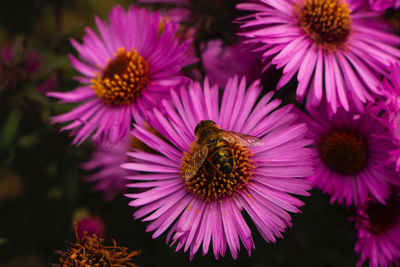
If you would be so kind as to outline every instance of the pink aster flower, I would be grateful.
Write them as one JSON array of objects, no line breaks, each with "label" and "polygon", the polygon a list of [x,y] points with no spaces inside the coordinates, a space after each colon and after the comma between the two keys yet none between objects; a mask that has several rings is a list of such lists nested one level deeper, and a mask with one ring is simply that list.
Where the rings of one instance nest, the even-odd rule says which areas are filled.
[{"label": "pink aster flower", "polygon": [[392,8],[396,9],[400,7],[400,0],[369,0],[369,6],[372,10],[379,11],[384,11],[385,9]]},{"label": "pink aster flower", "polygon": [[216,39],[222,39],[230,44],[236,43],[237,39],[236,33],[238,29],[237,24],[231,22],[242,14],[234,7],[238,2],[238,0],[175,0],[139,0],[139,3],[158,3],[171,4],[164,14],[169,17],[178,19],[185,25],[194,30],[195,34],[195,39],[201,42],[207,42]]},{"label": "pink aster flower", "polygon": [[278,90],[296,76],[298,81],[297,92],[297,100],[302,101],[305,97],[310,106],[317,106],[324,97],[334,113],[340,105],[346,110],[350,109],[351,103],[365,103],[382,94],[378,87],[380,83],[380,77],[387,75],[391,62],[400,57],[400,52],[396,47],[400,45],[400,38],[390,33],[387,26],[380,19],[381,13],[368,10],[368,0],[283,0],[279,1],[269,0],[255,0],[237,5],[239,9],[253,12],[253,14],[241,19],[243,31],[242,35],[248,37],[248,43],[258,46],[257,50],[263,52],[264,59],[278,68],[283,68],[283,73],[277,86]]},{"label": "pink aster flower", "polygon": [[384,121],[391,132],[395,143],[397,148],[392,152],[394,159],[396,163],[396,170],[400,172],[400,62],[397,62],[393,64],[392,63],[390,76],[388,80],[384,80],[381,87],[384,93],[384,100],[379,101],[377,104],[377,108],[382,108],[386,111],[382,120]]},{"label": "pink aster flower", "polygon": [[93,188],[94,191],[99,191],[104,192],[105,200],[109,202],[118,194],[125,192],[126,184],[125,176],[128,174],[126,170],[120,167],[121,164],[127,161],[126,152],[131,149],[131,139],[128,134],[123,140],[111,147],[99,146],[92,156],[90,160],[81,165],[83,169],[96,172],[91,175],[83,179],[87,182],[95,182],[96,184]]},{"label": "pink aster flower", "polygon": [[47,94],[59,99],[63,102],[83,102],[68,113],[53,117],[52,122],[71,122],[62,130],[72,130],[74,137],[73,144],[79,144],[90,136],[96,141],[114,143],[120,140],[130,131],[133,113],[151,108],[159,104],[160,100],[169,96],[169,92],[172,88],[181,84],[185,79],[180,73],[181,67],[193,61],[187,52],[190,40],[180,43],[176,38],[177,24],[171,21],[164,21],[160,25],[161,19],[159,13],[150,13],[144,9],[138,9],[132,6],[125,12],[119,5],[112,9],[109,17],[110,25],[96,17],[95,21],[100,34],[95,33],[88,27],[82,45],[72,39],[72,44],[79,53],[80,59],[70,56],[72,65],[83,75],[77,79],[83,84],[73,91],[63,93],[55,92]]},{"label": "pink aster flower", "polygon": [[201,55],[204,68],[209,79],[212,84],[216,83],[222,88],[224,87],[229,78],[235,75],[242,76],[246,76],[247,83],[251,83],[260,77],[262,72],[261,62],[259,55],[248,50],[246,46],[240,42],[231,46],[225,46],[222,40],[212,40],[202,46],[202,55]]},{"label": "pink aster flower", "polygon": [[357,234],[357,238],[355,250],[360,256],[357,266],[362,266],[363,261],[369,260],[369,266],[374,267],[384,267],[398,265],[400,257],[400,197],[397,189],[390,197],[386,205],[374,202],[369,202],[357,208],[355,216],[351,220],[355,222]]},{"label": "pink aster flower", "polygon": [[391,184],[398,184],[400,180],[395,173],[391,160],[390,151],[395,148],[390,132],[379,117],[380,110],[374,108],[358,115],[354,108],[349,111],[339,108],[335,114],[330,115],[324,102],[320,107],[309,110],[309,115],[302,115],[302,119],[307,123],[309,128],[307,137],[312,138],[315,151],[315,174],[307,178],[312,185],[331,195],[331,202],[337,201],[341,204],[352,205],[361,205],[371,198],[376,199],[379,203],[384,203],[389,194]]},{"label": "pink aster flower", "polygon": [[0,89],[8,87],[16,87],[18,83],[20,83],[33,77],[37,72],[41,66],[43,62],[43,58],[37,51],[30,47],[25,45],[19,41],[15,41],[12,43],[7,44],[0,48]]},{"label": "pink aster flower", "polygon": [[[93,188],[94,191],[100,191],[104,193],[105,199],[108,202],[113,200],[115,196],[124,192],[126,188],[127,181],[124,177],[131,173],[119,166],[128,160],[126,153],[132,149],[139,149],[151,152],[151,149],[135,137],[129,134],[118,143],[112,146],[98,146],[96,151],[93,154],[90,160],[81,165],[82,168],[88,171],[94,171],[93,174],[84,178],[85,182],[95,182],[96,184]],[[134,116],[134,120],[139,124],[155,134],[159,134],[143,122],[143,118]]]},{"label": "pink aster flower", "polygon": [[139,3],[144,4],[169,4],[173,5],[173,8],[170,8],[161,10],[162,14],[164,18],[173,20],[179,22],[184,22],[189,20],[190,18],[190,13],[188,9],[184,8],[182,4],[186,2],[185,0],[138,0]]},{"label": "pink aster flower", "polygon": [[100,217],[96,216],[86,216],[88,217],[84,217],[77,221],[77,234],[80,239],[84,236],[84,232],[88,233],[86,234],[90,236],[94,234],[98,237],[104,237],[105,235],[106,229],[105,225],[103,221]]},{"label": "pink aster flower", "polygon": [[[127,186],[141,191],[126,195],[133,199],[129,205],[139,208],[134,215],[135,219],[152,222],[147,226],[147,231],[154,231],[153,238],[158,237],[168,229],[167,243],[176,244],[176,252],[182,248],[186,251],[190,248],[191,259],[201,246],[203,255],[208,253],[211,241],[215,257],[224,256],[228,247],[233,258],[236,258],[241,242],[249,254],[254,246],[251,232],[243,216],[244,211],[248,214],[263,238],[268,242],[275,242],[292,222],[289,212],[297,212],[303,203],[290,194],[308,195],[309,184],[301,178],[312,174],[310,149],[305,148],[311,141],[304,138],[306,131],[306,125],[295,123],[296,115],[291,112],[293,105],[278,108],[281,102],[277,99],[271,100],[273,92],[259,98],[262,89],[257,80],[246,89],[246,80],[235,77],[226,84],[220,105],[218,86],[210,86],[206,79],[203,86],[196,82],[190,84],[188,88],[181,88],[181,98],[172,90],[172,103],[164,101],[165,116],[156,108],[149,123],[163,136],[164,140],[136,125],[133,132],[136,137],[156,151],[156,153],[148,153],[138,150],[128,153],[134,162],[121,165],[126,169],[140,173],[126,177],[133,182]],[[193,170],[198,156],[196,148],[203,147],[196,141],[195,130],[206,133],[209,128],[197,126],[199,121],[212,120],[209,124],[222,129],[259,138],[264,142],[258,141],[259,146],[248,146],[233,142],[223,141],[217,145],[207,144],[211,152],[203,154],[203,160],[189,179],[185,178],[188,171]],[[228,156],[220,158],[228,161],[232,159],[230,171],[222,172],[220,163],[216,163],[215,154],[224,155],[222,148],[229,149]]]}]

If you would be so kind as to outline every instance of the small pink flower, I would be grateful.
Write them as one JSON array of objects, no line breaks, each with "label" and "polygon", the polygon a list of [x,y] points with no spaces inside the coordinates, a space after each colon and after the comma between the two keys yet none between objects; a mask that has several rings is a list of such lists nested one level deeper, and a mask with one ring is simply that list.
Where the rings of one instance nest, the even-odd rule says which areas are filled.
[{"label": "small pink flower", "polygon": [[104,237],[105,235],[105,225],[103,221],[97,216],[90,216],[80,219],[77,223],[77,229],[78,237],[81,238],[83,237],[83,232],[87,232],[88,236],[92,236],[92,234],[94,234],[98,237]]},{"label": "small pink flower", "polygon": [[361,254],[356,266],[361,267],[364,261],[369,260],[369,267],[380,267],[397,266],[400,258],[400,200],[399,191],[396,189],[389,199],[386,205],[372,201],[364,204],[356,209],[356,215],[351,220],[355,222],[357,237],[355,248],[356,253]]},{"label": "small pink flower", "polygon": [[396,163],[396,170],[400,172],[400,62],[396,62],[391,65],[391,72],[389,78],[384,80],[381,87],[384,93],[384,98],[380,100],[377,104],[377,108],[382,108],[386,111],[382,120],[383,120],[386,125],[393,135],[393,139],[396,144],[396,149],[392,150],[392,154]]},{"label": "small pink flower", "polygon": [[124,192],[126,184],[125,176],[127,175],[127,171],[119,166],[127,160],[126,152],[131,149],[131,138],[128,134],[123,140],[111,147],[103,146],[99,146],[89,161],[82,164],[82,168],[89,171],[95,171],[95,173],[83,179],[87,182],[96,182],[96,184],[93,188],[93,190],[103,192],[107,202],[111,201],[115,196]]},{"label": "small pink flower", "polygon": [[250,51],[248,49],[244,44],[240,42],[231,46],[224,45],[222,40],[212,40],[202,46],[202,55],[201,55],[204,68],[211,83],[216,84],[222,88],[224,87],[230,77],[236,75],[241,76],[245,76],[248,83],[250,84],[261,76],[262,70],[260,55]]},{"label": "small pink flower", "polygon": [[0,49],[0,89],[9,86],[15,87],[19,83],[33,77],[43,63],[43,58],[37,51],[18,42],[14,42],[6,45]]}]

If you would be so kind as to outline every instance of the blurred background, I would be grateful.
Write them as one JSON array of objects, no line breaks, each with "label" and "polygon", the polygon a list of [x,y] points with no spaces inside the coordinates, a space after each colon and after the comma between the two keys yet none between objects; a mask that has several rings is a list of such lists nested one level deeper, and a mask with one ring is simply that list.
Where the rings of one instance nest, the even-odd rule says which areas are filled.
[{"label": "blurred background", "polygon": [[[302,198],[306,205],[302,209],[302,214],[293,215],[293,227],[284,232],[284,238],[275,244],[267,244],[252,225],[256,248],[250,258],[242,247],[237,260],[233,260],[228,251],[224,259],[215,260],[211,252],[203,258],[199,252],[191,263],[189,256],[181,251],[175,254],[175,248],[165,245],[165,235],[153,240],[150,233],[145,233],[146,224],[132,219],[133,209],[128,206],[128,199],[120,195],[110,202],[104,201],[103,194],[92,190],[93,184],[81,181],[83,177],[91,174],[79,168],[81,164],[89,159],[94,149],[88,141],[78,147],[72,146],[68,134],[59,132],[61,125],[50,125],[49,117],[71,110],[71,105],[57,105],[56,101],[45,96],[48,91],[70,91],[78,84],[72,78],[77,74],[68,61],[68,53],[76,54],[69,41],[70,37],[81,41],[86,25],[94,29],[94,14],[106,20],[112,6],[119,3],[126,8],[135,1],[87,0],[15,0],[2,2],[0,13],[0,244],[0,266],[48,266],[52,263],[58,263],[58,251],[65,251],[68,247],[67,241],[75,241],[72,221],[95,217],[107,245],[115,238],[118,245],[142,251],[133,261],[140,266],[267,266],[354,266],[358,257],[354,253],[355,232],[352,223],[348,221],[349,211],[342,206],[330,205],[327,197],[316,191],[312,191],[312,197]],[[266,74],[265,81],[271,89],[280,71],[273,71]],[[279,97],[290,98],[291,89],[280,91]]]}]

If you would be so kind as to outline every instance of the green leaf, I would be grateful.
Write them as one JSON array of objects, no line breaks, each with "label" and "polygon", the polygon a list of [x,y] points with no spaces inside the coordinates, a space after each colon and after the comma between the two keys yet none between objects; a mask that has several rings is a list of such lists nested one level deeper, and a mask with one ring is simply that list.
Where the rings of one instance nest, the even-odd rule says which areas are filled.
[{"label": "green leaf", "polygon": [[38,88],[33,86],[29,86],[25,89],[24,94],[24,96],[30,100],[34,101],[44,106],[47,106],[49,103],[48,99],[45,95],[38,91]]},{"label": "green leaf", "polygon": [[29,148],[35,145],[39,142],[38,133],[33,133],[21,137],[20,139],[19,137],[18,143],[21,147],[25,148]]},{"label": "green leaf", "polygon": [[22,112],[18,109],[14,108],[10,113],[5,123],[1,129],[0,134],[0,148],[5,149],[6,149],[10,148],[18,130],[19,124],[21,120],[22,116]]},{"label": "green leaf", "polygon": [[1,237],[0,238],[0,246],[8,242],[8,239]]}]

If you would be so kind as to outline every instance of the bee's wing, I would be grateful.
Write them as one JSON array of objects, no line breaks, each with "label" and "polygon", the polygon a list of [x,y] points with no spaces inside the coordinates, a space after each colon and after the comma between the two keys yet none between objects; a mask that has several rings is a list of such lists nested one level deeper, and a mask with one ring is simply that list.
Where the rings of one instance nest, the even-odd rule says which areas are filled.
[{"label": "bee's wing", "polygon": [[223,139],[231,143],[235,143],[242,146],[259,146],[263,144],[264,143],[262,139],[257,138],[257,137],[240,133],[236,133],[236,132],[222,130],[222,135],[221,135]]},{"label": "bee's wing", "polygon": [[195,147],[194,148],[192,156],[189,161],[189,162],[186,166],[185,172],[184,175],[184,179],[187,181],[191,179],[198,171],[203,164],[207,156],[208,152],[208,148],[200,146],[196,143]]}]

